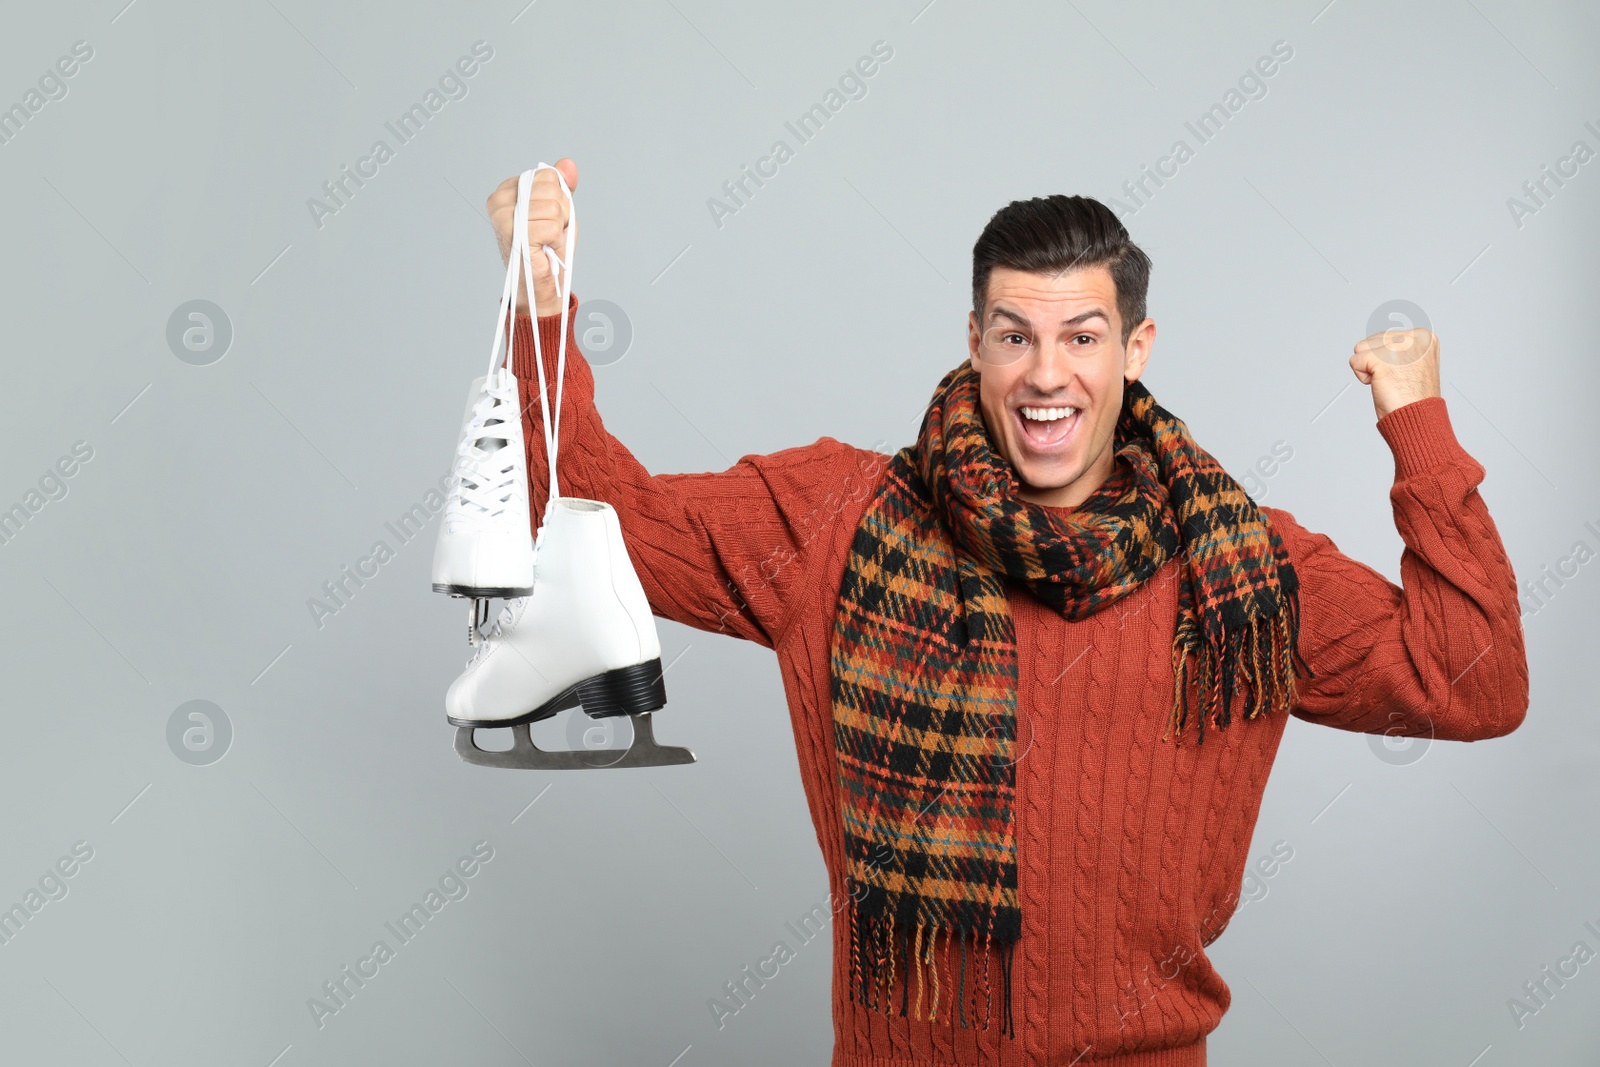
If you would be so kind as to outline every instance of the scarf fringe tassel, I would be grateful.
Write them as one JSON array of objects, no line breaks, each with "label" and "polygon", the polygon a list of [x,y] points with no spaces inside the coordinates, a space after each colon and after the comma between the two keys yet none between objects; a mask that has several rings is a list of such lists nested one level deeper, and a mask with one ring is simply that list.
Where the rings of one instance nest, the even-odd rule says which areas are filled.
[{"label": "scarf fringe tassel", "polygon": [[[962,1029],[970,1029],[979,1016],[977,1006],[982,1003],[982,1030],[987,1031],[995,1021],[994,992],[989,980],[991,960],[998,954],[1001,973],[998,1020],[1002,1036],[1015,1038],[1011,990],[1011,972],[1016,942],[999,942],[973,928],[937,929],[922,920],[909,928],[884,916],[859,917],[854,907],[848,909],[850,929],[851,1000],[875,1011],[923,1021],[938,1021],[943,992],[935,948],[942,936],[947,946],[953,938],[959,947],[960,963],[953,1016]],[[968,990],[967,961],[970,942],[976,973]],[[892,1004],[892,992],[898,976],[901,986],[898,1010]],[[948,1005],[943,1019],[953,1018]]]},{"label": "scarf fringe tassel", "polygon": [[[1173,707],[1163,741],[1184,732],[1190,717],[1190,688],[1196,688],[1203,696],[1198,725],[1198,741],[1203,743],[1207,721],[1220,730],[1231,722],[1236,682],[1243,695],[1243,713],[1247,721],[1270,709],[1290,710],[1297,701],[1296,673],[1315,678],[1298,649],[1298,598],[1289,596],[1280,610],[1267,619],[1252,618],[1246,628],[1228,631],[1219,651],[1202,639],[1198,623],[1192,617],[1180,620],[1172,658],[1175,687]],[[1189,660],[1192,652],[1198,660],[1198,669],[1191,670]]]}]

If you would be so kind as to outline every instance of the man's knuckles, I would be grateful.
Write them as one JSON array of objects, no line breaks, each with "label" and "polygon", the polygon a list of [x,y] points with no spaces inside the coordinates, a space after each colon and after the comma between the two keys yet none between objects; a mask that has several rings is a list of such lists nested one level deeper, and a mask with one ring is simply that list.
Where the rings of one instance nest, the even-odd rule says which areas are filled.
[{"label": "man's knuckles", "polygon": [[1358,342],[1356,351],[1369,351],[1398,350],[1423,352],[1437,347],[1437,339],[1429,330],[1420,328],[1390,329],[1373,334]]},{"label": "man's knuckles", "polygon": [[1377,370],[1381,364],[1400,367],[1436,360],[1439,349],[1438,339],[1431,331],[1423,328],[1385,330],[1365,338],[1355,346],[1351,364],[1358,369]]}]

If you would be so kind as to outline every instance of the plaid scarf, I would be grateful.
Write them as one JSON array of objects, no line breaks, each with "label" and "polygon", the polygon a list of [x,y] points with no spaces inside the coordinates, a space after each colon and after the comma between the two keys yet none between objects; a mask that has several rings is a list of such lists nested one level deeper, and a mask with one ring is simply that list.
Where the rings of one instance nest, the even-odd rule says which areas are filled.
[{"label": "plaid scarf", "polygon": [[1281,540],[1246,493],[1138,381],[1127,383],[1115,435],[1115,473],[1080,506],[1063,512],[1021,500],[1016,472],[993,449],[979,407],[979,374],[965,361],[941,379],[914,445],[898,451],[856,531],[842,581],[830,651],[832,705],[850,898],[852,998],[885,1014],[897,969],[905,977],[898,1014],[905,1016],[914,966],[918,993],[910,1016],[919,1019],[927,971],[932,1019],[937,1017],[941,991],[933,944],[941,932],[960,940],[961,962],[954,998],[962,1027],[967,1027],[967,951],[981,952],[985,1030],[992,1016],[988,954],[1001,954],[1003,1032],[1014,1037],[1010,999],[1011,959],[1021,928],[1013,821],[1017,653],[1004,580],[1013,579],[1067,619],[1080,620],[1133,591],[1176,555],[1182,568],[1172,663],[1176,685],[1164,741],[1187,727],[1191,683],[1200,693],[1199,742],[1208,719],[1225,729],[1237,689],[1245,718],[1294,705],[1296,663],[1310,675],[1297,650],[1298,582]]}]

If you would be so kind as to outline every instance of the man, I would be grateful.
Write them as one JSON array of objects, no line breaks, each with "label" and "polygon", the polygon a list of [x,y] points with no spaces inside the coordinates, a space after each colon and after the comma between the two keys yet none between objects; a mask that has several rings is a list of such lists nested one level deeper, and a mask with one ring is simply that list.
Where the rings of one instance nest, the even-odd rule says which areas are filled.
[{"label": "man", "polygon": [[[1205,1064],[1205,1043],[1231,999],[1204,952],[1232,916],[1263,788],[1289,714],[1342,729],[1467,741],[1504,735],[1524,720],[1529,688],[1514,574],[1477,487],[1486,472],[1455,440],[1439,389],[1437,339],[1421,329],[1371,337],[1356,345],[1350,367],[1372,391],[1379,431],[1396,459],[1391,501],[1404,546],[1399,587],[1276,508],[1258,507],[1139,381],[1157,334],[1145,306],[1149,262],[1108,208],[1088,198],[1058,196],[1011,203],[993,216],[975,245],[967,357],[938,383],[914,444],[889,457],[829,438],[769,455],[747,455],[725,472],[651,475],[601,423],[586,360],[569,356],[559,451],[564,493],[611,502],[655,615],[774,648],[783,675],[805,789],[835,901],[833,999],[836,1067],[885,1067],[936,1062],[1188,1067]],[[561,307],[545,258],[533,257],[535,322],[520,295],[514,370],[527,397],[538,396],[531,330],[538,329],[553,384]],[[568,207],[551,171],[540,171],[530,199],[528,242],[563,248]],[[517,182],[510,178],[487,201],[505,255]],[[530,443],[530,500],[548,492]],[[527,404],[526,442],[542,439],[539,404]],[[575,189],[576,164],[556,164]]]}]

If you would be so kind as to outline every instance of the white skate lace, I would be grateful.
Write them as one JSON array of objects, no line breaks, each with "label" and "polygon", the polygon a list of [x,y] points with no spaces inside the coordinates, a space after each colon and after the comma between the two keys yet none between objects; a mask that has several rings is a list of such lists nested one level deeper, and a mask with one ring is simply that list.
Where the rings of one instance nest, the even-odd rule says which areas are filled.
[{"label": "white skate lace", "polygon": [[[533,174],[540,169],[552,169],[566,197],[569,209],[563,261],[549,245],[542,246],[551,263],[552,277],[557,279],[558,293],[561,303],[555,408],[553,419],[547,399],[548,393],[540,343],[540,332],[536,326],[533,332],[537,372],[540,384],[542,423],[546,445],[549,479],[546,513],[559,493],[557,475],[557,454],[559,439],[560,403],[564,382],[565,360],[575,238],[575,207],[570,189],[559,169],[540,162],[537,168],[525,173],[530,183]],[[531,267],[531,250],[526,239],[526,195],[521,193],[523,223],[517,231],[522,237],[521,245],[522,261],[531,287],[533,275]]]},{"label": "white skate lace", "polygon": [[[521,439],[517,383],[513,373],[513,335],[507,331],[507,311],[515,297],[525,270],[531,290],[531,253],[526,236],[532,178],[539,169],[553,169],[570,204],[564,262],[548,244],[543,247],[562,298],[560,346],[558,352],[556,409],[553,421],[547,397],[539,330],[535,327],[533,334],[549,475],[549,492],[545,512],[558,494],[556,463],[575,232],[575,213],[570,192],[559,170],[543,163],[520,174],[511,245],[483,395],[475,404],[468,428],[458,447],[455,486],[446,508],[445,522],[453,527],[495,524],[507,509],[520,503],[528,488],[513,452],[504,451],[511,441]],[[513,426],[510,437],[495,434],[496,426]]]},{"label": "white skate lace", "polygon": [[[505,511],[519,503],[526,489],[513,454],[507,447],[512,440],[496,434],[496,429],[520,418],[515,380],[503,370],[498,370],[485,384],[483,396],[476,402],[468,429],[459,442],[455,467],[457,488],[447,505],[445,521],[452,526],[479,525],[498,521]],[[512,432],[502,429],[499,434]]]}]

